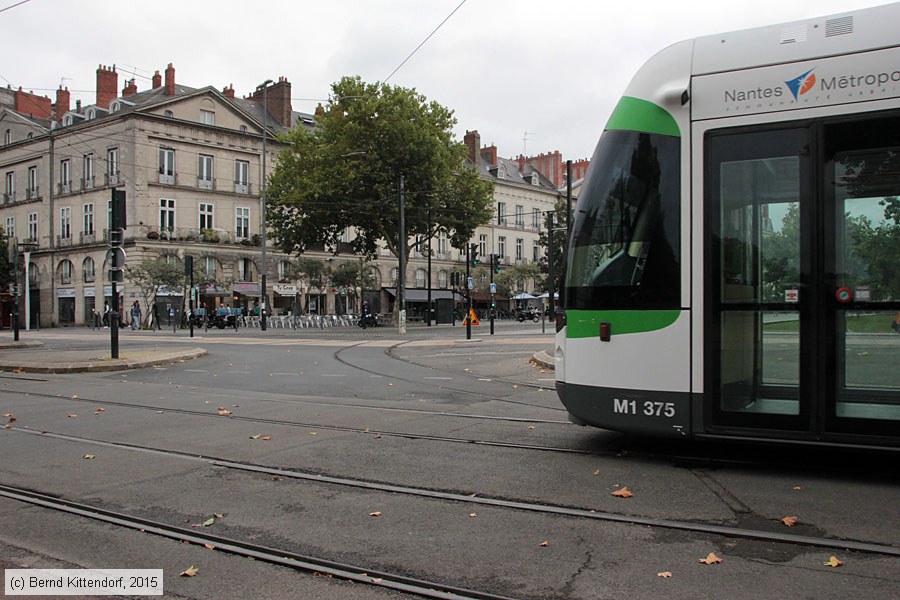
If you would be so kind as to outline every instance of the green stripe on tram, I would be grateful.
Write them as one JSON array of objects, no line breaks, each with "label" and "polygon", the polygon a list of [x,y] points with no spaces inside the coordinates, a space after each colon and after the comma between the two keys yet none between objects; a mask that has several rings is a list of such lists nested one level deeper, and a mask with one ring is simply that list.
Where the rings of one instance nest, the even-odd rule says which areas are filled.
[{"label": "green stripe on tram", "polygon": [[623,96],[612,113],[606,126],[606,130],[619,130],[636,131],[680,137],[680,130],[675,120],[669,112],[654,103],[634,97]]},{"label": "green stripe on tram", "polygon": [[567,339],[599,337],[599,323],[604,322],[611,324],[611,336],[649,332],[663,329],[675,323],[681,312],[680,310],[616,310],[612,311],[568,310],[566,314]]}]

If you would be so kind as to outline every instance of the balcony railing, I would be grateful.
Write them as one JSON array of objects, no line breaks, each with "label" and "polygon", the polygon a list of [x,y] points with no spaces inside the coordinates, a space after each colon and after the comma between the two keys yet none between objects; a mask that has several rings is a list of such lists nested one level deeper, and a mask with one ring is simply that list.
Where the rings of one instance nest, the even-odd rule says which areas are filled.
[{"label": "balcony railing", "polygon": [[15,201],[15,192],[8,192],[3,194],[3,199],[4,203],[11,203]]},{"label": "balcony railing", "polygon": [[57,247],[68,247],[72,246],[72,236],[65,236],[57,235]]},{"label": "balcony railing", "polygon": [[26,199],[31,200],[40,198],[39,187],[35,186],[34,188],[26,188]]},{"label": "balcony railing", "polygon": [[242,182],[234,181],[234,192],[240,194],[251,194],[251,184],[248,182]]},{"label": "balcony railing", "polygon": [[177,173],[173,174],[169,174],[159,173],[159,183],[167,185],[177,185]]},{"label": "balcony railing", "polygon": [[118,185],[120,182],[120,175],[118,171],[114,172],[105,174],[105,179],[106,185]]},{"label": "balcony railing", "polygon": [[65,182],[58,182],[58,192],[60,195],[67,194],[71,193],[71,181]]},{"label": "balcony railing", "polygon": [[94,181],[94,177],[93,176],[81,179],[81,190],[87,190],[95,188]]},{"label": "balcony railing", "polygon": [[81,233],[79,240],[80,244],[90,244],[95,243],[95,233]]},{"label": "balcony railing", "polygon": [[205,179],[198,176],[198,188],[202,189],[213,190],[215,189],[215,179]]}]

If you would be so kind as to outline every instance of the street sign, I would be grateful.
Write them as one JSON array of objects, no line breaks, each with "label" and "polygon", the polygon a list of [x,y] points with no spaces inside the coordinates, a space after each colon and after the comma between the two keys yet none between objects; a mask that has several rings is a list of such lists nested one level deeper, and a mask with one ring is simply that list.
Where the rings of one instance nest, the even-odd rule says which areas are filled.
[{"label": "street sign", "polygon": [[106,257],[107,263],[111,271],[112,270],[119,270],[124,267],[126,260],[126,254],[124,248],[120,247],[111,247],[107,252]]},{"label": "street sign", "polygon": [[490,283],[490,293],[492,294],[496,294],[497,292],[497,287],[496,283]]},{"label": "street sign", "polygon": [[474,288],[474,278],[470,276],[470,277],[467,278],[467,289],[469,290],[473,290]]}]

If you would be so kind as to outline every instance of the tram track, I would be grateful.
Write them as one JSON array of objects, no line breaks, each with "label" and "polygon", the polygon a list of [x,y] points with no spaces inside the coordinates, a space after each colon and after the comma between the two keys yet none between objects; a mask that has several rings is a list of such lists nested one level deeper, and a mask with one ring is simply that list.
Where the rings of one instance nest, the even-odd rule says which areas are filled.
[{"label": "tram track", "polygon": [[[429,435],[364,427],[352,427],[310,422],[266,418],[235,414],[221,415],[217,412],[212,412],[167,406],[141,404],[83,397],[72,398],[67,396],[29,391],[21,393],[44,398],[107,406],[111,406],[156,412],[163,411],[171,413],[220,419],[225,418],[239,421],[326,431],[331,431],[415,440],[442,442],[535,451],[590,455],[603,455],[605,452],[590,450],[533,444],[524,444],[494,440],[435,435]],[[523,423],[537,423],[541,420],[521,419]],[[433,413],[445,416],[456,416],[452,413]],[[564,422],[552,421],[551,423],[569,426]],[[479,417],[471,416],[474,420]]]},{"label": "tram track", "polygon": [[[276,467],[136,444],[123,443],[45,431],[40,432],[22,427],[12,427],[12,431],[24,434],[46,437],[90,445],[198,462],[216,467],[288,479],[443,501],[453,502],[595,521],[605,522],[768,543],[780,543],[839,551],[852,551],[877,555],[900,557],[900,547],[864,541],[813,536],[694,521],[648,517],[545,502],[536,502],[494,495],[483,495],[475,491],[462,492],[387,483],[369,479],[336,476],[327,474]],[[6,486],[0,485],[0,492]]]},{"label": "tram track", "polygon": [[389,589],[429,598],[464,600],[512,600],[512,598],[481,591],[458,587],[444,583],[408,577],[397,573],[382,571],[260,545],[237,539],[209,534],[195,529],[188,529],[145,518],[114,511],[22,488],[0,484],[0,496],[35,506],[88,518],[147,534],[156,535],[183,542],[213,547],[217,550],[311,573],[318,573],[357,583]]}]

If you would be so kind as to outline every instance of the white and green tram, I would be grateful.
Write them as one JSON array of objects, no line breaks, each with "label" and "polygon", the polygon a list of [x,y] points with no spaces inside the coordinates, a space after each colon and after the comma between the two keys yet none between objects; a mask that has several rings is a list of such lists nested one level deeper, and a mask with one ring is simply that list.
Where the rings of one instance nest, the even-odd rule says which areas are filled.
[{"label": "white and green tram", "polygon": [[900,3],[833,16],[694,39],[670,46],[648,61],[630,83],[601,136],[574,210],[555,342],[557,391],[573,422],[621,431],[668,437],[723,438],[892,448],[900,448],[900,30]]}]

